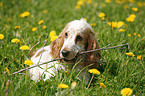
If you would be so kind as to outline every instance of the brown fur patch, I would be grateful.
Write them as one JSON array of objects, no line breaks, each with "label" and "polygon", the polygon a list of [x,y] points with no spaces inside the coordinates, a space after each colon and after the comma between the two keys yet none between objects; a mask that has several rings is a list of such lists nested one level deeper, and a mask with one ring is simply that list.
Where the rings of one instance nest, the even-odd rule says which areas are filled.
[{"label": "brown fur patch", "polygon": [[42,50],[36,54],[38,55],[35,56],[35,58],[39,56],[44,52],[47,50],[42,49],[44,50]]},{"label": "brown fur patch", "polygon": [[[98,68],[99,66],[99,62],[93,62],[91,61],[96,61],[100,60],[101,56],[100,53],[101,55],[101,51],[97,51],[95,52],[87,53],[86,56],[85,60],[87,60],[87,62],[85,62],[85,66],[89,65],[90,64],[94,64],[89,68]],[[98,42],[95,38],[95,36],[93,32],[90,32],[88,39],[87,50],[87,51],[97,49],[101,48],[99,46],[99,44]]]}]

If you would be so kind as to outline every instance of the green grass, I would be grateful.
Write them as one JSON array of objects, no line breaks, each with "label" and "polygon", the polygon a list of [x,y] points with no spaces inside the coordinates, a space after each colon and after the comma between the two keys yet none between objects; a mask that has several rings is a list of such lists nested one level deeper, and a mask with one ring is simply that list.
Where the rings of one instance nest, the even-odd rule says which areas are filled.
[{"label": "green grass", "polygon": [[[124,88],[131,88],[133,91],[132,95],[139,96],[145,96],[145,18],[145,5],[141,6],[143,7],[138,6],[138,2],[144,2],[144,0],[134,0],[137,1],[133,4],[128,2],[121,4],[117,4],[114,0],[110,3],[105,3],[105,0],[93,0],[92,4],[87,3],[78,10],[74,9],[77,3],[77,0],[29,0],[10,0],[1,0],[0,3],[4,3],[0,8],[0,34],[3,34],[5,36],[3,40],[0,40],[0,87],[0,92],[1,96],[4,96],[7,92],[9,96],[52,96],[56,94],[56,93],[60,96],[66,96],[70,95],[75,96],[94,96],[92,95],[101,96],[121,96],[120,91]],[[24,61],[29,58],[28,51],[23,51],[18,48],[25,44],[31,47],[39,41],[39,36],[42,35],[40,44],[35,47],[35,50],[43,46],[46,35],[48,40],[46,45],[50,45],[49,31],[55,30],[59,36],[59,34],[67,23],[76,19],[80,19],[82,18],[87,18],[87,22],[96,24],[97,25],[92,27],[100,44],[100,47],[103,47],[109,44],[113,44],[111,46],[122,44],[129,43],[130,49],[110,49],[102,51],[102,61],[106,61],[105,63],[101,63],[101,65],[98,69],[101,73],[101,75],[95,75],[95,77],[91,83],[91,85],[87,90],[83,78],[81,81],[76,78],[77,72],[73,71],[68,75],[61,70],[57,76],[51,78],[51,80],[44,81],[42,80],[36,83],[30,79],[29,71],[24,71],[25,75],[23,74],[8,75],[6,71],[6,67],[10,70],[10,74],[29,66],[24,65]],[[112,29],[107,23],[114,21],[122,21],[126,24],[123,28],[126,32],[119,32],[119,28]],[[136,15],[135,21],[131,23],[126,21],[126,19],[131,13]],[[19,44],[11,43],[12,38],[17,38],[26,41]],[[18,16],[25,11],[29,11],[31,15],[27,17],[23,18]],[[63,83],[69,85],[69,88],[63,89],[58,88],[58,84]],[[106,19],[103,21],[97,16],[101,12],[105,13]],[[133,52],[135,55],[135,57],[128,57],[124,54],[127,52]],[[72,90],[70,87],[73,81],[77,82],[76,88]],[[103,82],[107,86],[106,89],[100,89],[100,83]],[[132,11],[131,7],[137,7],[139,11],[135,12]],[[44,20],[44,23],[39,26],[37,21]],[[138,55],[142,55],[141,60],[136,59]],[[16,30],[13,28],[16,26],[20,26],[21,28]],[[33,27],[39,28],[34,32],[32,32]],[[125,9],[122,7],[127,4],[129,8]],[[45,30],[41,28],[44,25],[48,26]],[[44,14],[42,10],[48,10],[48,12]],[[18,32],[21,36],[19,37],[15,36]],[[94,7],[94,3],[98,3],[97,7]],[[106,6],[102,7],[103,2]],[[131,37],[128,37],[128,34],[131,34]],[[136,36],[140,33],[140,37]],[[9,17],[12,20],[8,20]],[[7,29],[6,24],[8,27]],[[136,33],[136,35],[133,34]]]}]

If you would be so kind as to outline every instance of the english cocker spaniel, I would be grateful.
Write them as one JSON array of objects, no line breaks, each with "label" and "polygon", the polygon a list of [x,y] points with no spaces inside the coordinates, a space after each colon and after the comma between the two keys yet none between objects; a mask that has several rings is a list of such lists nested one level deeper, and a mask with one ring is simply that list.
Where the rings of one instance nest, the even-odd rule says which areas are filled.
[{"label": "english cocker spaniel", "polygon": [[[60,68],[61,68],[68,71],[71,70],[74,65],[78,60],[79,62],[75,67],[75,69],[80,70],[89,65],[91,64],[93,65],[88,68],[98,68],[99,64],[98,62],[94,62],[94,61],[98,61],[101,57],[101,51],[98,51],[84,54],[80,54],[80,52],[89,50],[98,49],[99,49],[99,44],[97,40],[95,39],[95,35],[91,27],[85,20],[81,19],[82,20],[75,20],[71,22],[68,23],[58,37],[58,38],[51,42],[51,44],[40,49],[33,55],[31,59],[32,61],[35,65],[49,61],[50,61],[57,58],[64,58],[61,60],[55,61],[47,64],[36,67],[33,68],[29,70],[30,74],[32,75],[31,79],[34,80],[39,80],[40,76],[45,76],[44,80],[49,79],[50,77],[55,75]],[[89,80],[89,73],[86,73],[86,71],[82,71],[79,77],[86,76],[85,78],[85,82],[88,82]]]}]

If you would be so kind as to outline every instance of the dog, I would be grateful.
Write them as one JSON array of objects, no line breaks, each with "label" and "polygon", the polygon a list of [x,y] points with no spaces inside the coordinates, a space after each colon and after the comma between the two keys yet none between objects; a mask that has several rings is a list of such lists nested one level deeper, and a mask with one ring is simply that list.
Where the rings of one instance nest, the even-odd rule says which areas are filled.
[{"label": "dog", "polygon": [[[95,35],[93,32],[92,28],[85,20],[81,19],[79,20],[75,20],[73,21],[68,23],[60,34],[55,40],[51,42],[51,44],[40,49],[31,57],[31,60],[34,64],[35,65],[53,60],[53,59],[62,58],[64,59],[56,61],[44,65],[38,66],[40,67],[35,67],[29,70],[30,74],[32,75],[31,78],[33,80],[37,81],[41,78],[39,77],[45,75],[45,77],[43,80],[51,79],[49,78],[56,75],[58,70],[61,69],[69,71],[73,68],[74,64],[79,61],[79,62],[75,67],[76,70],[81,70],[91,64],[93,65],[87,68],[98,68],[99,64],[98,62],[94,62],[100,60],[101,56],[101,51],[99,51],[83,54],[79,54],[83,51],[87,51],[95,49],[100,49],[99,44],[96,38],[95,39]],[[82,71],[80,74],[80,78],[84,76],[85,74],[85,82],[88,82],[90,78],[89,73],[86,73],[86,71]]]}]

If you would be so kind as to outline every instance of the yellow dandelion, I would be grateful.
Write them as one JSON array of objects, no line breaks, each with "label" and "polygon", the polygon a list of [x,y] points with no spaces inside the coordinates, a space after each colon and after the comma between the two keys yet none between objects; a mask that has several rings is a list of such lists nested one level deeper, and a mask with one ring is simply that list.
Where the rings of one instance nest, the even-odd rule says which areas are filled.
[{"label": "yellow dandelion", "polygon": [[22,13],[18,16],[22,17],[26,17],[30,15],[30,12],[26,11]]},{"label": "yellow dandelion", "polygon": [[0,7],[4,6],[3,5],[2,1],[1,3],[0,1]]},{"label": "yellow dandelion", "polygon": [[138,37],[141,37],[140,33],[139,35],[138,33]]},{"label": "yellow dandelion", "polygon": [[5,25],[6,29],[9,29],[9,26],[7,25]]},{"label": "yellow dandelion", "polygon": [[33,32],[37,30],[37,28],[35,27],[33,28],[32,29]]},{"label": "yellow dandelion", "polygon": [[80,9],[82,7],[80,5],[76,5],[75,8],[76,9]]},{"label": "yellow dandelion", "polygon": [[49,11],[47,10],[43,10],[43,13],[47,13]]},{"label": "yellow dandelion", "polygon": [[92,22],[90,25],[91,26],[93,26]]},{"label": "yellow dandelion", "polygon": [[43,28],[41,29],[46,29],[46,25],[45,25],[41,27]]},{"label": "yellow dandelion", "polygon": [[128,5],[124,5],[123,8],[126,9],[130,7]]},{"label": "yellow dandelion", "polygon": [[136,35],[136,33],[133,34]]},{"label": "yellow dandelion", "polygon": [[75,81],[71,83],[71,89],[74,89],[76,87],[77,83],[76,81]]},{"label": "yellow dandelion", "polygon": [[99,5],[96,3],[94,3],[94,7],[97,7]]},{"label": "yellow dandelion", "polygon": [[119,32],[124,32],[126,30],[123,29],[119,29]]},{"label": "yellow dandelion", "polygon": [[11,40],[12,43],[16,43],[20,42],[20,40],[16,38]]},{"label": "yellow dandelion", "polygon": [[56,30],[55,32],[54,30],[50,32],[49,35],[50,38],[56,35]]},{"label": "yellow dandelion", "polygon": [[134,14],[132,14],[128,17],[132,18],[136,18],[136,15]]},{"label": "yellow dandelion", "polygon": [[96,23],[93,23],[93,26],[96,26]]},{"label": "yellow dandelion", "polygon": [[15,26],[14,29],[20,29],[20,26]]},{"label": "yellow dandelion", "polygon": [[101,20],[105,20],[104,16],[103,18],[102,16]]},{"label": "yellow dandelion", "polygon": [[24,45],[19,48],[22,50],[29,50],[30,48],[26,45]]},{"label": "yellow dandelion", "polygon": [[30,60],[26,60],[25,59],[24,64],[29,65],[29,66],[33,64],[34,63]]},{"label": "yellow dandelion", "polygon": [[132,52],[124,53],[128,56],[132,56],[132,57],[136,56],[132,53],[134,52]]},{"label": "yellow dandelion", "polygon": [[143,6],[142,2],[137,2],[137,4],[140,8],[141,7]]},{"label": "yellow dandelion", "polygon": [[10,18],[8,18],[8,21],[11,21],[9,22],[14,21]]},{"label": "yellow dandelion", "polygon": [[105,3],[101,3],[101,6],[104,7],[107,5]]},{"label": "yellow dandelion", "polygon": [[59,36],[56,35],[51,37],[51,41],[53,41]]},{"label": "yellow dandelion", "polygon": [[10,75],[10,71],[6,66],[6,70],[8,74],[9,75]]},{"label": "yellow dandelion", "polygon": [[107,87],[103,84],[105,83],[100,83],[100,87],[102,88],[106,88]]},{"label": "yellow dandelion", "polygon": [[123,26],[124,24],[124,22],[123,21],[119,21],[117,24],[117,28],[119,28]]},{"label": "yellow dandelion", "polygon": [[64,72],[68,75],[69,75],[69,72],[67,71]]},{"label": "yellow dandelion", "polygon": [[100,12],[98,16],[101,18],[106,16],[105,15],[105,14],[101,12],[101,14]]},{"label": "yellow dandelion", "polygon": [[136,57],[138,58],[136,59],[141,59],[141,55],[140,55]]},{"label": "yellow dandelion", "polygon": [[111,0],[105,0],[106,3],[111,3]]},{"label": "yellow dandelion", "polygon": [[127,0],[130,1],[128,2],[135,3],[135,1],[133,0]]},{"label": "yellow dandelion", "polygon": [[39,25],[43,23],[44,21],[45,20],[40,20],[38,23]]},{"label": "yellow dandelion", "polygon": [[92,0],[87,0],[88,3],[92,3]]},{"label": "yellow dandelion", "polygon": [[59,84],[59,86],[58,84],[59,88],[63,88],[64,89],[70,87],[68,85],[64,84]]},{"label": "yellow dandelion", "polygon": [[4,35],[2,34],[0,34],[0,40],[4,39]]},{"label": "yellow dandelion", "polygon": [[126,35],[129,37],[131,37],[131,34]]},{"label": "yellow dandelion", "polygon": [[91,73],[100,75],[100,72],[96,69],[90,69],[89,72]]},{"label": "yellow dandelion", "polygon": [[133,90],[129,88],[125,88],[121,90],[121,92],[122,96],[127,96],[131,95],[133,91],[131,91]]},{"label": "yellow dandelion", "polygon": [[138,12],[138,8],[133,7],[132,10],[136,12],[137,10]]},{"label": "yellow dandelion", "polygon": [[129,17],[125,19],[127,20],[126,21],[130,22],[134,22],[134,18]]}]

